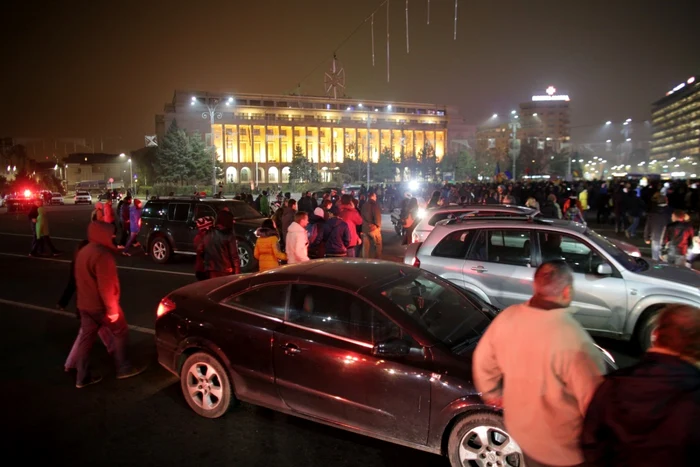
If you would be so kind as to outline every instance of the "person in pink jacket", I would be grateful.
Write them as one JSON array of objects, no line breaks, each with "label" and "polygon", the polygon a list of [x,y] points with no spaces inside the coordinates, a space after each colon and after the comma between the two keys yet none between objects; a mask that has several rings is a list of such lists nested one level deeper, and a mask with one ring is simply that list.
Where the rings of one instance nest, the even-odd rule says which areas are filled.
[{"label": "person in pink jacket", "polygon": [[340,199],[339,212],[338,217],[345,221],[348,225],[350,231],[351,241],[351,246],[347,251],[347,257],[356,257],[356,247],[361,244],[361,239],[358,230],[361,229],[362,223],[362,218],[359,212],[355,207],[350,194],[343,194]]}]

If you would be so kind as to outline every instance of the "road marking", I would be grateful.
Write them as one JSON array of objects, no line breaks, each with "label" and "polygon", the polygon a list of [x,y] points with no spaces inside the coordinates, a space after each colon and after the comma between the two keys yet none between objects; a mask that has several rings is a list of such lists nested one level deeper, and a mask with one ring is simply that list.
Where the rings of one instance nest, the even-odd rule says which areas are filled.
[{"label": "road marking", "polygon": [[[33,237],[33,236],[29,234],[25,234],[6,232],[0,232],[0,235],[12,236],[23,237]],[[51,240],[55,240],[72,241],[79,242],[83,240],[83,239],[70,238],[62,237],[55,237],[51,236]]]},{"label": "road marking", "polygon": [[[132,270],[137,271],[157,273],[163,273],[167,274],[194,277],[194,273],[189,273],[177,271],[172,271],[155,269],[134,267],[117,265],[118,269]],[[51,261],[61,263],[71,263],[71,260],[51,258],[35,257],[29,257],[28,255],[0,252],[0,255],[4,256],[21,258],[28,259],[33,259],[47,261]]]},{"label": "road marking", "polygon": [[[46,312],[70,318],[76,319],[75,313],[70,312],[26,303],[13,301],[4,299],[0,299],[0,303],[13,306]],[[128,325],[128,328],[134,331],[154,335],[155,331],[154,329],[133,325]]]}]

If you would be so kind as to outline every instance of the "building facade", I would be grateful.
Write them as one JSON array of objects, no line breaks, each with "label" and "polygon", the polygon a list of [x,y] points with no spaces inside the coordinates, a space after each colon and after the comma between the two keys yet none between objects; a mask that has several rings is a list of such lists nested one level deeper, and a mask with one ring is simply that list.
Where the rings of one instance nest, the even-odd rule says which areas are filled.
[{"label": "building facade", "polygon": [[678,85],[667,93],[665,97],[652,104],[652,136],[650,154],[650,158],[660,160],[676,158],[678,160],[687,159],[697,159],[700,154],[700,82],[694,77],[690,77],[684,82]]},{"label": "building facade", "polygon": [[527,144],[539,150],[558,152],[570,145],[570,98],[566,95],[555,95],[556,89],[549,87],[546,95],[538,96],[533,96],[531,101],[520,104],[518,109],[505,116],[493,115],[486,124],[478,128],[476,137],[477,151],[504,163],[512,151],[518,151],[522,145]]},{"label": "building facade", "polygon": [[78,182],[103,182],[108,183],[111,178],[113,181],[113,186],[128,186],[128,180],[133,172],[130,166],[132,160],[127,157],[121,157],[116,154],[90,153],[77,153],[69,155],[63,159],[63,166],[65,177],[65,182],[68,189],[74,189]]},{"label": "building facade", "polygon": [[[198,131],[207,136],[207,142],[215,146],[218,159],[224,166],[226,183],[288,183],[290,168],[295,152],[302,154],[316,166],[324,182],[331,182],[345,160],[378,161],[381,152],[389,151],[396,162],[414,158],[419,160],[425,154],[433,154],[439,162],[449,146],[448,135],[451,116],[453,121],[462,123],[455,109],[440,105],[378,101],[366,101],[290,95],[273,95],[210,93],[199,91],[175,91],[172,103],[165,104],[164,115],[156,115],[156,131],[160,142],[174,119],[186,132]],[[401,167],[403,171],[406,176],[407,167]]]}]

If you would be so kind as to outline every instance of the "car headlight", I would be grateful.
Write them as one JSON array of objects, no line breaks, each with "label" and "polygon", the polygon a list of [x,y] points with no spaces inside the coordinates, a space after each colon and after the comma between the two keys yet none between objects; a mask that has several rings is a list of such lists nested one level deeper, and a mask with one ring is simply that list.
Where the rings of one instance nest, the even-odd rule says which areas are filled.
[{"label": "car headlight", "polygon": [[634,251],[629,253],[629,255],[633,257],[642,257],[641,252],[637,251]]}]

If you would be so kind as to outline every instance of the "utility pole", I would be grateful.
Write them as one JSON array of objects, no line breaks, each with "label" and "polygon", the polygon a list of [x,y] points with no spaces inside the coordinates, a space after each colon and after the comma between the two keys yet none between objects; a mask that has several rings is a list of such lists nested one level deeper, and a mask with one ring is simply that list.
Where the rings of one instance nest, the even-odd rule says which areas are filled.
[{"label": "utility pole", "polygon": [[369,190],[370,180],[370,170],[371,156],[370,139],[371,112],[368,109],[367,120],[367,168],[366,166],[367,172],[367,190]]},{"label": "utility pole", "polygon": [[[214,128],[215,119],[221,120],[223,116],[222,112],[216,110],[221,103],[221,99],[217,97],[215,98],[208,97],[203,99],[208,111],[202,112],[202,118],[205,119],[210,118],[211,145],[215,147],[214,140]],[[213,161],[212,184],[212,196],[216,194],[217,186],[216,176],[217,170],[216,171],[217,154],[215,149],[212,156]],[[198,102],[196,97],[192,95],[191,102],[192,107]],[[225,102],[227,106],[231,105],[233,102],[233,98],[229,97]],[[257,169],[256,171],[256,178],[257,176]]]},{"label": "utility pole", "polygon": [[518,129],[522,127],[518,119],[518,115],[512,116],[509,125],[510,130],[511,128],[511,147],[512,169],[512,178],[515,182],[516,176],[516,161],[520,151],[516,148],[517,142],[518,144],[517,133]]}]

